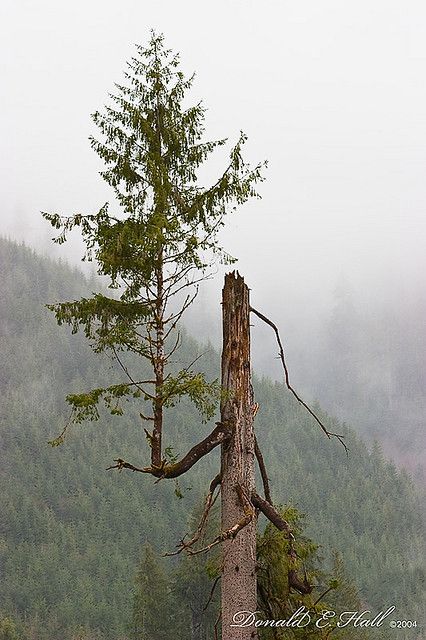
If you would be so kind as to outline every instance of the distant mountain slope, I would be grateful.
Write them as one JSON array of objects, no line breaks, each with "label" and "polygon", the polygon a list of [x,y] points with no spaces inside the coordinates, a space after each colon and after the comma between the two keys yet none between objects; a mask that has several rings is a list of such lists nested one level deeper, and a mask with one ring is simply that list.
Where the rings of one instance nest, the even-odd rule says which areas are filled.
[{"label": "distant mountain slope", "polygon": [[[350,288],[340,287],[326,312],[319,316],[308,312],[303,318],[305,325],[301,328],[293,321],[292,333],[287,339],[293,380],[299,380],[301,385],[311,397],[318,398],[323,408],[340,418],[350,421],[358,433],[370,443],[376,439],[380,440],[386,453],[412,473],[418,484],[426,489],[426,363],[425,354],[426,332],[426,291],[419,273],[418,283],[409,282],[405,291],[393,289],[390,277],[386,290],[368,291],[351,292]],[[264,371],[270,362],[262,355],[262,364]]]},{"label": "distant mountain slope", "polygon": [[[64,629],[80,624],[100,629],[111,639],[123,634],[130,616],[132,583],[142,543],[148,539],[160,550],[169,550],[186,531],[188,513],[218,466],[218,453],[200,462],[181,482],[184,499],[176,499],[174,483],[153,484],[150,478],[104,471],[118,454],[136,463],[146,461],[147,447],[135,408],[121,418],[104,417],[97,423],[74,426],[62,448],[51,449],[46,441],[60,431],[67,417],[63,396],[72,390],[87,389],[112,376],[119,376],[108,359],[96,360],[82,337],[56,325],[44,303],[75,298],[93,288],[76,270],[41,258],[28,248],[0,239],[0,386],[2,399],[0,417],[0,575],[0,612],[49,621],[50,637],[65,637]],[[349,574],[356,580],[365,601],[378,609],[395,603],[401,619],[424,617],[423,523],[417,495],[409,478],[384,459],[378,446],[370,453],[353,431],[324,415],[336,431],[345,433],[350,451],[348,459],[338,443],[329,441],[279,384],[265,379],[256,381],[256,398],[261,407],[255,425],[269,470],[275,502],[295,502],[308,516],[308,534],[324,545],[324,557],[332,547],[341,551]],[[191,407],[183,403],[170,412],[168,420],[181,454],[206,430]],[[215,377],[220,359],[212,350],[202,361],[207,374]],[[188,337],[181,358],[189,362],[200,347]]]}]

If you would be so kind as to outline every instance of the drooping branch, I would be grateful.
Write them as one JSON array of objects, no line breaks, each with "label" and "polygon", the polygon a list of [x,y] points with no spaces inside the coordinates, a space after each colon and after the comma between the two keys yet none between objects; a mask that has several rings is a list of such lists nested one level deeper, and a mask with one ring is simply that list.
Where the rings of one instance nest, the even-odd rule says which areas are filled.
[{"label": "drooping branch", "polygon": [[117,463],[107,468],[107,470],[114,469],[122,470],[123,469],[128,469],[135,472],[150,474],[159,479],[168,478],[176,478],[188,471],[196,462],[209,453],[212,449],[225,442],[231,437],[231,426],[218,422],[212,432],[203,440],[190,449],[190,450],[181,460],[174,463],[168,463],[163,459],[161,465],[157,466],[152,465],[148,467],[138,467],[119,458],[113,461]]},{"label": "drooping branch", "polygon": [[216,587],[221,578],[221,576],[217,576],[213,583],[209,597],[204,607],[203,608],[203,612],[205,612],[209,606],[213,598]]},{"label": "drooping branch", "polygon": [[212,508],[216,500],[217,495],[214,497],[214,492],[221,482],[221,475],[219,472],[210,483],[209,491],[206,497],[203,512],[196,531],[189,541],[181,540],[177,546],[178,547],[177,551],[164,554],[166,556],[172,556],[180,554],[182,551],[186,551],[192,547],[201,537],[205,528],[211,508]]},{"label": "drooping branch", "polygon": [[279,347],[279,356],[283,366],[285,377],[285,383],[288,389],[296,399],[309,413],[319,425],[325,434],[330,439],[333,437],[337,439],[343,446],[348,455],[348,448],[343,440],[344,436],[329,431],[314,411],[307,405],[290,384],[288,368],[286,363],[284,350],[277,326],[267,317],[252,307],[250,307],[250,311],[272,328],[275,333],[277,342]]},{"label": "drooping branch", "polygon": [[169,362],[171,357],[173,356],[175,352],[179,349],[182,343],[181,338],[181,334],[179,330],[177,330],[176,335],[176,339],[173,346],[168,353],[167,353],[165,357],[167,362]]},{"label": "drooping branch", "polygon": [[130,373],[127,366],[123,362],[119,355],[117,350],[113,344],[111,348],[117,362],[129,380],[131,384],[136,387],[140,391],[146,395],[144,389],[139,385],[144,384],[155,384],[155,380],[142,381],[142,383],[136,382]]},{"label": "drooping branch", "polygon": [[69,428],[73,422],[73,419],[72,421],[74,411],[72,410],[68,419],[64,427],[58,437],[48,441],[48,445],[49,444],[53,447],[59,446],[60,445],[64,442],[66,434]]},{"label": "drooping branch", "polygon": [[333,587],[328,587],[315,601],[312,606],[313,607],[315,607],[320,601],[324,599],[324,598],[329,592],[333,590]]},{"label": "drooping branch", "polygon": [[253,505],[261,511],[267,518],[274,525],[281,531],[285,533],[289,541],[289,549],[288,553],[290,564],[288,575],[289,586],[295,589],[302,594],[308,594],[312,592],[313,586],[308,582],[306,571],[302,580],[298,577],[297,572],[294,566],[297,560],[297,554],[294,548],[294,543],[295,539],[289,524],[272,505],[255,493],[252,493],[251,500]]},{"label": "drooping branch", "polygon": [[269,480],[267,473],[266,467],[256,436],[255,437],[255,453],[258,463],[264,488],[265,498],[268,503],[272,504],[272,501],[270,489]]},{"label": "drooping branch", "polygon": [[154,420],[153,416],[147,416],[140,412],[139,414],[141,419],[145,421],[150,421],[150,422]]}]

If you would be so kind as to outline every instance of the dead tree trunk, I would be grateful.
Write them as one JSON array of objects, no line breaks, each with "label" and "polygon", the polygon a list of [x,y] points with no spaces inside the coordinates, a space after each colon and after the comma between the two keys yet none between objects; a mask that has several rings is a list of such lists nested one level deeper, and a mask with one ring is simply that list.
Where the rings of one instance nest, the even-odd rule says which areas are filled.
[{"label": "dead tree trunk", "polygon": [[222,531],[235,531],[235,537],[231,536],[223,543],[221,591],[222,595],[222,640],[252,640],[258,636],[254,627],[239,628],[231,626],[235,614],[241,611],[256,611],[257,605],[256,580],[256,516],[250,499],[255,489],[255,450],[253,424],[253,398],[251,382],[249,306],[249,291],[242,277],[234,273],[226,274],[222,300],[223,317],[222,385],[225,391],[221,407],[221,422],[230,426],[232,433],[231,439],[222,445],[221,476]]}]

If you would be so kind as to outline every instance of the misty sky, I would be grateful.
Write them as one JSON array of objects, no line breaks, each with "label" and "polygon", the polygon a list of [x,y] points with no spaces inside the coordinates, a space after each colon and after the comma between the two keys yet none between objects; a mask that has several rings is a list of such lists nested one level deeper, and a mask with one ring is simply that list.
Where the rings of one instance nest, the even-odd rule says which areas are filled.
[{"label": "misty sky", "polygon": [[207,105],[207,133],[210,138],[228,136],[235,141],[241,128],[248,134],[247,157],[254,162],[268,158],[267,180],[259,187],[264,198],[245,207],[229,223],[223,238],[226,248],[240,259],[239,268],[252,288],[255,304],[275,308],[290,304],[309,313],[327,303],[337,283],[345,280],[358,289],[367,288],[373,298],[377,290],[389,287],[395,296],[417,287],[425,268],[426,142],[426,37],[426,4],[418,0],[360,0],[351,3],[340,0],[271,1],[265,2],[222,0],[211,3],[188,1],[102,1],[2,0],[0,7],[1,113],[1,234],[24,240],[48,253],[51,230],[38,211],[92,212],[111,196],[97,173],[101,165],[86,139],[93,130],[89,114],[103,105],[133,52],[133,43],[147,43],[150,27],[165,33],[166,44],[180,53],[185,71],[197,73],[193,96]]}]

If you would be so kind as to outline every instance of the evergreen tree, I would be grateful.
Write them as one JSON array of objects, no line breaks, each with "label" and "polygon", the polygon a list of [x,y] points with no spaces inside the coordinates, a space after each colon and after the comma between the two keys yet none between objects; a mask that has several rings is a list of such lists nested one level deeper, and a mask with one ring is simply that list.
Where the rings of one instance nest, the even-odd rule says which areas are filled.
[{"label": "evergreen tree", "polygon": [[[145,431],[151,450],[151,465],[142,470],[158,477],[175,477],[187,469],[170,463],[171,454],[163,448],[163,411],[187,395],[206,419],[215,412],[219,390],[218,383],[208,383],[202,373],[195,372],[190,364],[177,372],[170,361],[181,343],[178,326],[182,316],[197,294],[197,284],[206,276],[214,258],[228,263],[233,260],[220,246],[217,236],[227,213],[257,194],[253,186],[261,179],[261,164],[251,170],[242,157],[242,147],[246,139],[243,133],[231,151],[228,165],[211,188],[201,187],[196,173],[214,150],[226,143],[225,139],[203,142],[205,110],[201,103],[185,108],[184,103],[194,77],[186,78],[179,67],[179,58],[164,48],[163,37],[152,34],[148,48],[138,46],[125,74],[127,84],[116,85],[117,93],[110,96],[113,105],[92,116],[102,135],[102,140],[91,139],[92,147],[107,166],[101,175],[113,189],[119,211],[113,216],[107,203],[95,214],[67,216],[43,213],[55,228],[63,230],[55,242],[64,243],[69,231],[76,227],[80,229],[87,248],[85,259],[96,260],[99,274],[108,278],[110,288],[117,290],[118,298],[98,293],[89,298],[51,305],[59,324],[68,323],[75,332],[82,327],[95,352],[110,352],[126,379],[86,393],[69,395],[67,399],[72,408],[72,420],[99,419],[98,403],[103,400],[112,414],[122,414],[124,399],[140,398],[152,407],[146,414],[142,404],[141,420],[148,426]],[[130,359],[129,354],[148,362],[147,374],[140,377],[141,365]],[[62,443],[64,432],[52,444]],[[117,467],[129,466],[118,460]]]},{"label": "evergreen tree", "polygon": [[[289,560],[288,549],[289,542],[286,536],[268,523],[263,533],[258,537],[257,552],[259,576],[258,581],[258,607],[262,618],[272,620],[288,620],[302,605],[309,614],[310,618],[303,621],[303,627],[269,628],[260,628],[259,634],[260,640],[326,640],[331,637],[349,640],[373,640],[372,630],[356,628],[339,629],[336,625],[341,612],[350,610],[357,611],[362,610],[358,592],[353,582],[347,577],[341,555],[334,553],[331,571],[327,571],[319,556],[319,546],[304,535],[303,516],[293,505],[280,509],[287,522],[291,523],[296,539],[295,547],[297,554]],[[302,594],[290,589],[287,576],[290,570],[298,570],[311,583],[316,584],[313,593]],[[315,624],[325,610],[335,612],[335,616],[328,620],[329,627],[320,628]],[[374,633],[375,640],[385,640],[386,636],[375,628]]]},{"label": "evergreen tree", "polygon": [[156,553],[150,545],[146,544],[143,549],[141,563],[136,578],[133,606],[133,613],[131,635],[132,640],[168,640],[172,637],[176,640],[185,639],[185,632],[181,636],[180,629],[182,625],[182,613],[177,609],[169,577],[164,570]]}]

